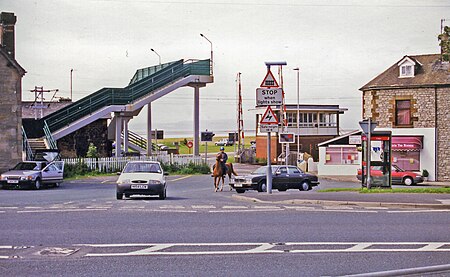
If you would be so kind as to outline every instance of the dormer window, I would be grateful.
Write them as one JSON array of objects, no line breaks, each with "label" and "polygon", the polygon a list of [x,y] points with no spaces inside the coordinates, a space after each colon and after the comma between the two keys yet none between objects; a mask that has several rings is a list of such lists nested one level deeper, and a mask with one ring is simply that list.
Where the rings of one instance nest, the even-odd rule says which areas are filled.
[{"label": "dormer window", "polygon": [[407,56],[406,56],[397,64],[399,68],[399,78],[407,78],[414,77],[415,75],[415,70],[416,64],[420,65],[420,63],[419,63],[413,59]]},{"label": "dormer window", "polygon": [[401,72],[400,75],[402,77],[412,77],[414,76],[413,71],[413,66],[409,65],[404,65],[400,67]]}]

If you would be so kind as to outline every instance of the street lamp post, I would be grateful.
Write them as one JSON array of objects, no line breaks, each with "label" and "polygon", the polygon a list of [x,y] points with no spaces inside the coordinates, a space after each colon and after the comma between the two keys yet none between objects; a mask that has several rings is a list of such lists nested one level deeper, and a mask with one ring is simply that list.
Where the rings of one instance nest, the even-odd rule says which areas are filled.
[{"label": "street lamp post", "polygon": [[152,47],[151,51],[153,52],[158,56],[159,60],[159,65],[161,65],[161,57]]},{"label": "street lamp post", "polygon": [[298,67],[293,69],[294,70],[297,72],[297,164],[299,159],[300,154],[299,141],[300,132],[299,121],[299,69]]},{"label": "street lamp post", "polygon": [[71,102],[73,100],[72,95],[73,97],[72,83],[73,85],[73,69],[71,69],[70,72],[70,98]]},{"label": "street lamp post", "polygon": [[206,39],[210,44],[210,54],[211,70],[211,75],[213,75],[213,46],[211,41],[205,36],[201,33],[200,36]]}]

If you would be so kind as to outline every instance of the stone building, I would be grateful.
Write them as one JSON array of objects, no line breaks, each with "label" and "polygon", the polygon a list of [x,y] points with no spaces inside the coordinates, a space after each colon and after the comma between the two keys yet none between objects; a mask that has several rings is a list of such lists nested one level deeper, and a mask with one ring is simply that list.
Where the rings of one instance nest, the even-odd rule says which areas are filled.
[{"label": "stone building", "polygon": [[0,107],[0,139],[0,172],[7,170],[14,164],[22,160],[22,135],[21,131],[22,127],[21,105],[22,91],[22,78],[26,72],[15,59],[15,30],[16,16],[12,13],[1,12],[0,17]]},{"label": "stone building", "polygon": [[371,118],[379,123],[377,129],[391,130],[393,137],[400,138],[392,146],[393,162],[406,169],[417,171],[427,170],[430,174],[429,180],[450,181],[450,112],[450,68],[449,63],[442,60],[441,54],[405,56],[361,88],[363,104],[363,118]]}]

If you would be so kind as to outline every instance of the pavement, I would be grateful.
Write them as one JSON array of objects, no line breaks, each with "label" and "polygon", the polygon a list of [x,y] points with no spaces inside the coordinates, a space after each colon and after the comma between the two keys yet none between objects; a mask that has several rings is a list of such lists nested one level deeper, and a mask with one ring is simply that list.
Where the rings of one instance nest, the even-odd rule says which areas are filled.
[{"label": "pavement", "polygon": [[[409,209],[413,208],[418,209],[431,209],[450,210],[450,194],[418,193],[370,193],[348,192],[319,192],[319,190],[324,188],[325,184],[336,186],[342,185],[342,187],[358,187],[359,182],[355,176],[319,176],[319,180],[322,184],[312,190],[308,191],[289,190],[284,192],[273,190],[271,194],[265,193],[259,193],[255,191],[247,191],[242,194],[233,194],[232,198],[244,201],[261,203],[284,204],[307,205],[342,206],[352,206],[390,208]],[[240,175],[244,175],[259,167],[254,165],[238,164],[234,164],[236,172]],[[419,186],[422,187],[440,187],[445,186],[450,187],[450,182],[428,182]],[[408,187],[400,186],[403,188],[414,188],[415,186]]]}]

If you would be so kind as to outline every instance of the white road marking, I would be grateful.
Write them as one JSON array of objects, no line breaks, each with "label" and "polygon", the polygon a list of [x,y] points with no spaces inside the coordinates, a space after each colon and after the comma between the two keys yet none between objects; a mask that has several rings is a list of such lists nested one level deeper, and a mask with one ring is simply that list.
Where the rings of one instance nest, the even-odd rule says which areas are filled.
[{"label": "white road marking", "polygon": [[158,207],[161,209],[185,209],[185,207],[180,205],[164,205],[162,206]]},{"label": "white road marking", "polygon": [[43,213],[62,212],[77,212],[96,211],[107,211],[107,209],[99,208],[97,209],[62,209],[56,210],[58,209],[50,210],[37,210],[21,211],[17,211],[17,213]]},{"label": "white road marking", "polygon": [[168,180],[172,182],[173,182],[189,178],[190,177],[192,177],[192,175],[189,175],[181,177],[171,180]]},{"label": "white road marking", "polygon": [[[253,254],[288,253],[327,253],[364,252],[450,252],[450,242],[290,242],[286,243],[157,243],[153,244],[149,243],[133,244],[79,244],[75,246],[86,246],[94,248],[120,248],[123,252],[101,253],[87,253],[85,257],[125,256],[176,255],[213,255],[236,254]],[[140,250],[126,251],[126,247],[146,247]],[[286,246],[290,249],[282,249]],[[233,247],[239,247],[239,249],[233,249]],[[306,245],[308,249],[301,249],[305,247]],[[208,250],[209,246],[212,250]]]},{"label": "white road marking", "polygon": [[224,206],[221,208],[226,209],[248,209],[248,207],[246,206]]},{"label": "white road marking", "polygon": [[442,212],[448,212],[446,213],[450,212],[450,210],[441,210],[438,209],[434,210],[414,210],[398,211],[387,211],[387,213],[425,213]]},{"label": "white road marking", "polygon": [[191,208],[196,209],[214,209],[217,207],[213,205],[192,205]]},{"label": "white road marking", "polygon": [[1,210],[6,209],[17,209],[20,207],[0,207],[0,209],[3,209]]}]

